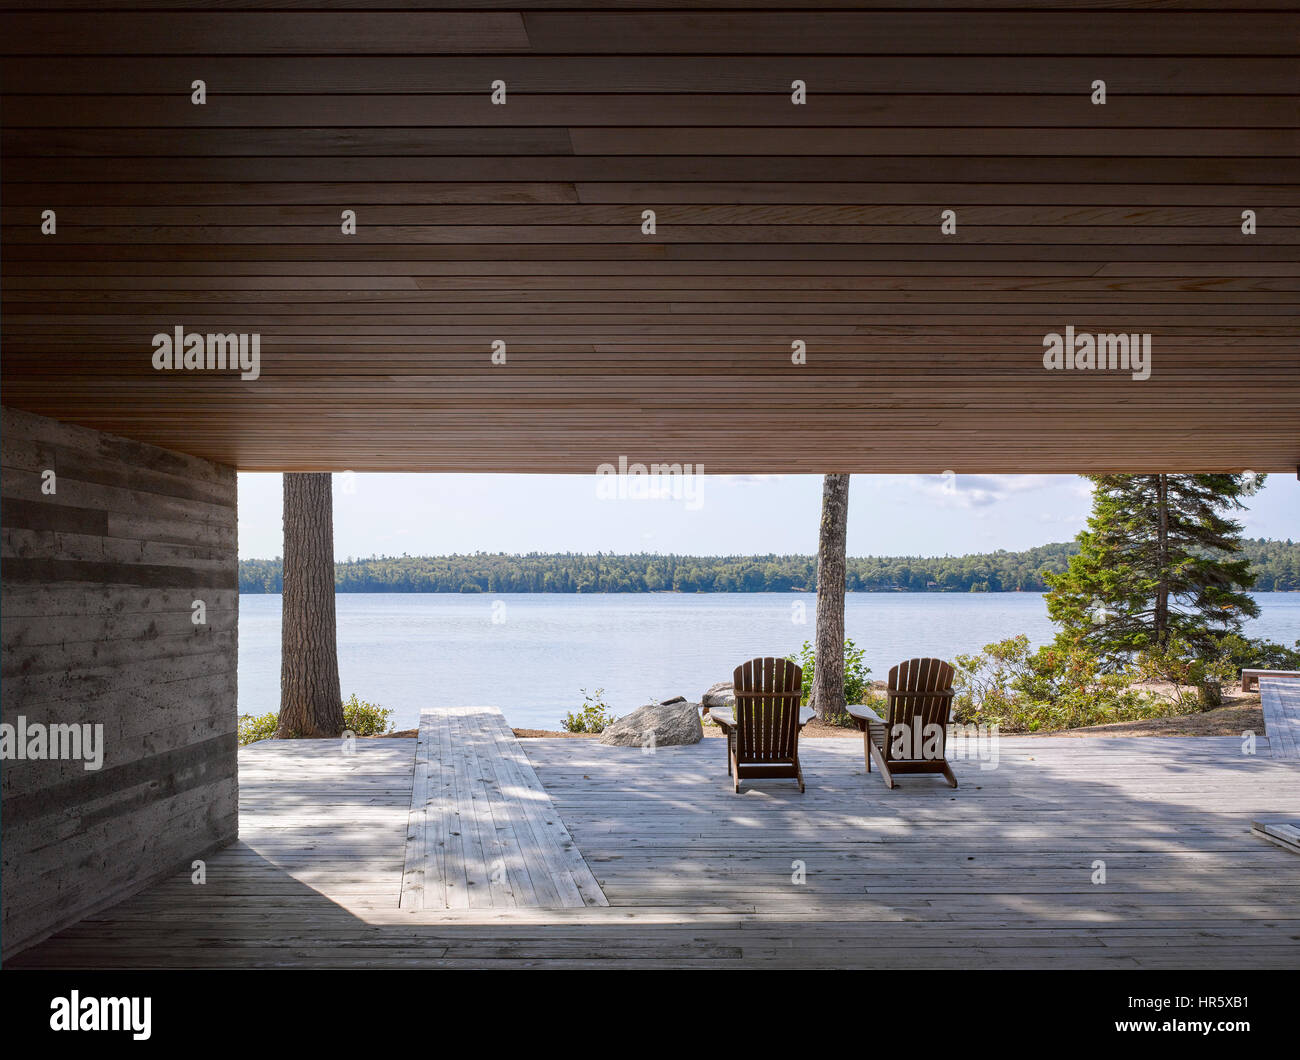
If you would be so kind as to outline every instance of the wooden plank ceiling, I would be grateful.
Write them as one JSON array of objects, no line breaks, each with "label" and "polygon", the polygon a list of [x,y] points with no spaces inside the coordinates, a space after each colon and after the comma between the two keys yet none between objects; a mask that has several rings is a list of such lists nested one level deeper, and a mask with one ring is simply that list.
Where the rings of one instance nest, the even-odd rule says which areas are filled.
[{"label": "wooden plank ceiling", "polygon": [[[1289,470],[1300,464],[1300,163],[1300,17],[1289,3],[1252,0],[1248,12],[1208,0],[875,3],[655,0],[493,2],[226,0],[219,5],[147,0],[7,2],[3,20],[3,395],[6,403],[251,469],[589,472],[617,459],[702,464],[707,472]],[[153,334],[185,331],[260,334],[260,377],[153,369]],[[1150,333],[1152,374],[1043,368],[1044,336],[1070,325],[1080,333]],[[956,211],[957,233],[941,234],[941,211]],[[1258,232],[1242,234],[1242,210],[1256,211]],[[341,232],[342,210],[356,211],[356,235]],[[56,234],[41,234],[42,211],[56,211]],[[792,103],[793,81],[807,82],[807,104]],[[190,102],[195,79],[206,82],[206,104]],[[491,364],[493,341],[506,343],[506,364]],[[807,364],[792,364],[794,341],[807,343]],[[656,211],[656,232],[642,234],[642,211]],[[491,102],[493,81],[506,83],[506,105]],[[1106,104],[1090,101],[1095,80],[1106,81]]]}]

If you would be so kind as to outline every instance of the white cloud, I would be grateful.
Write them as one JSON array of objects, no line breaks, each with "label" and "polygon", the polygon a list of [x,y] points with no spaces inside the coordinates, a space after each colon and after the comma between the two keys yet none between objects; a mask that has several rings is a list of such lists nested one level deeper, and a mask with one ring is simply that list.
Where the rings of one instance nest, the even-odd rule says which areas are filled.
[{"label": "white cloud", "polygon": [[910,489],[936,501],[943,507],[967,509],[987,507],[1006,500],[1013,496],[1058,488],[1069,480],[1070,476],[1041,475],[966,475],[946,473],[942,475],[897,476],[898,480]]}]

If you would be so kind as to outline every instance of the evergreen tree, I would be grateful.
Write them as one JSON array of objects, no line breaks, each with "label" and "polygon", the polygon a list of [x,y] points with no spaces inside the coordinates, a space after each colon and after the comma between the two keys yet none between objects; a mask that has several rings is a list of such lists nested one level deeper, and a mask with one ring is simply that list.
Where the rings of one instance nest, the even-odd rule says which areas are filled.
[{"label": "evergreen tree", "polygon": [[1061,642],[1088,646],[1113,665],[1144,649],[1163,647],[1176,637],[1199,652],[1209,652],[1214,638],[1241,630],[1243,618],[1258,616],[1258,606],[1246,592],[1256,580],[1242,551],[1241,525],[1223,513],[1245,508],[1241,498],[1254,492],[1263,479],[1231,474],[1177,475],[1087,475],[1096,486],[1088,529],[1078,535],[1079,548],[1064,573],[1044,575],[1051,589],[1046,600],[1050,617],[1062,627]]},{"label": "evergreen tree", "polygon": [[[423,592],[456,593],[467,580],[493,593],[575,592],[579,574],[588,567],[589,558],[576,554],[498,554],[360,558],[336,564],[336,588],[339,593]],[[1075,541],[1037,546],[1022,552],[999,552],[952,557],[847,557],[846,588],[853,592],[928,591],[968,592],[973,584],[989,591],[1046,592],[1045,575],[1062,573],[1080,546]],[[817,557],[794,555],[732,556],[683,556],[668,554],[603,555],[593,591],[606,592],[686,591],[809,592],[815,590]],[[1242,541],[1243,553],[1257,577],[1255,592],[1300,590],[1300,544],[1259,539]],[[242,559],[239,564],[240,594],[282,592],[282,559]]]}]

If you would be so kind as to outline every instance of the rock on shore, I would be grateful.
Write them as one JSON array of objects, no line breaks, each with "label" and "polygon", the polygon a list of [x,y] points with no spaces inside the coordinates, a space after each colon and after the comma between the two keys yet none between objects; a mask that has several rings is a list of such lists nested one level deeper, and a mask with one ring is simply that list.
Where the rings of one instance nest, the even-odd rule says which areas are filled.
[{"label": "rock on shore", "polygon": [[694,744],[704,738],[700,717],[700,704],[686,701],[684,697],[678,696],[665,702],[645,705],[607,726],[600,737],[601,744],[617,746],[664,746]]},{"label": "rock on shore", "polygon": [[702,704],[705,709],[718,708],[734,708],[735,704],[734,689],[732,679],[713,684],[702,696]]}]

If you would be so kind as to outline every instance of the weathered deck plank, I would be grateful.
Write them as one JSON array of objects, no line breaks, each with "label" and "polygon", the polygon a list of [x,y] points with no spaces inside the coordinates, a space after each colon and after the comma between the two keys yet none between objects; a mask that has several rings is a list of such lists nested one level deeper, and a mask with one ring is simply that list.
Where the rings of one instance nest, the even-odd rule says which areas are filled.
[{"label": "weathered deck plank", "polygon": [[[644,753],[579,739],[520,741],[516,775],[498,761],[485,820],[522,827],[522,814],[504,785],[526,780],[526,761],[607,896],[609,908],[399,908],[414,803],[416,741],[359,740],[357,756],[340,756],[336,741],[270,742],[241,751],[241,843],[209,858],[207,885],[196,888],[183,873],[15,958],[14,967],[615,967],[1300,968],[1300,858],[1251,835],[1251,821],[1293,808],[1300,761],[1244,753],[1241,739],[1225,738],[1005,738],[993,771],[970,759],[953,762],[962,787],[954,791],[932,778],[903,778],[894,792],[864,772],[858,740],[801,739],[807,795],[787,784],[758,782],[737,797],[728,791],[720,741]],[[1106,863],[1106,883],[1092,882],[1098,860]],[[804,862],[804,883],[794,883],[793,862]]]},{"label": "weathered deck plank", "polygon": [[[475,910],[537,907],[558,908],[608,905],[606,899],[500,710],[494,707],[451,707],[421,711],[407,841],[406,867],[400,904],[403,909],[445,908]],[[437,785],[425,780],[437,776]]]},{"label": "weathered deck plank", "polygon": [[1274,678],[1260,677],[1259,684],[1266,731],[1270,740],[1271,754],[1276,758],[1300,758],[1300,680],[1288,678]]}]

